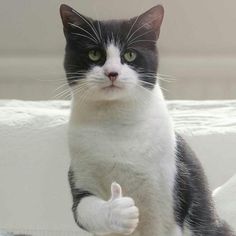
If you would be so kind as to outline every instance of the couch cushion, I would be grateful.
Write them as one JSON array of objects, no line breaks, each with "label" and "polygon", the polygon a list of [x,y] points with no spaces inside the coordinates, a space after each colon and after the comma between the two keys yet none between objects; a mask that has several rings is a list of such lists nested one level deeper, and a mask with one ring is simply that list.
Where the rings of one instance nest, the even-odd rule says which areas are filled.
[{"label": "couch cushion", "polygon": [[[67,173],[69,162],[66,133],[70,105],[68,101],[45,101],[37,102],[10,100],[0,100],[0,170],[0,190],[1,194],[0,209],[0,220],[2,228],[16,232],[31,233],[38,235],[48,232],[54,233],[61,232],[61,235],[71,235],[79,230],[74,222],[71,211],[71,197],[67,179]],[[175,123],[176,130],[186,138],[201,160],[208,176],[212,189],[226,182],[236,171],[235,165],[236,129],[236,101],[173,101],[167,103]]]}]

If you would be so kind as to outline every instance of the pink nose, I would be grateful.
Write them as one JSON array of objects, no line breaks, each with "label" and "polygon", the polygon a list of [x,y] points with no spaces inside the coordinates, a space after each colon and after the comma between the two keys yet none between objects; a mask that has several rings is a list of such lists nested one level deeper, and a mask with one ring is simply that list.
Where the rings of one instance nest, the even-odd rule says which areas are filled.
[{"label": "pink nose", "polygon": [[117,79],[118,75],[118,73],[116,72],[111,72],[107,74],[108,78],[113,82]]}]

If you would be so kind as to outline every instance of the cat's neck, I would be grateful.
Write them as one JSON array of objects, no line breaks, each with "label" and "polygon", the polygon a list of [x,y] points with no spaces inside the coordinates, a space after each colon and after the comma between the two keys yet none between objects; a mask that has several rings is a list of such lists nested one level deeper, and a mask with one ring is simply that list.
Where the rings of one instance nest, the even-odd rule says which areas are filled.
[{"label": "cat's neck", "polygon": [[106,101],[81,101],[78,97],[74,96],[72,100],[72,107],[71,111],[70,124],[74,126],[87,124],[89,125],[105,123],[110,124],[114,123],[119,124],[126,124],[133,123],[146,122],[150,117],[154,117],[158,118],[158,116],[165,117],[168,121],[168,115],[166,105],[161,91],[158,85],[153,91],[141,91],[139,95],[139,100],[136,96],[133,100],[132,98],[120,100]]}]

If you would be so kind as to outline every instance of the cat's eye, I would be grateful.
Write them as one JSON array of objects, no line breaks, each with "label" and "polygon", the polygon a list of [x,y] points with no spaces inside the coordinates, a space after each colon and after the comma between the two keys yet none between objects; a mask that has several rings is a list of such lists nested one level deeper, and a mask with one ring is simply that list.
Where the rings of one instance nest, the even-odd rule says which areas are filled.
[{"label": "cat's eye", "polygon": [[125,52],[124,55],[124,59],[128,62],[132,62],[136,59],[137,55],[136,52],[129,50]]},{"label": "cat's eye", "polygon": [[102,57],[102,55],[101,51],[97,50],[90,50],[88,53],[88,55],[89,59],[95,62],[99,61]]}]

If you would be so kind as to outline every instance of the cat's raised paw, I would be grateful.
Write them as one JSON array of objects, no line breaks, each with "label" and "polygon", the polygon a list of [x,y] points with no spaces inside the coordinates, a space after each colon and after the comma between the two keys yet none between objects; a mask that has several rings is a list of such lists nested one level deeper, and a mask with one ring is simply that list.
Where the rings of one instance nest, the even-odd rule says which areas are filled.
[{"label": "cat's raised paw", "polygon": [[133,199],[129,197],[123,197],[122,194],[122,190],[119,184],[115,183],[112,183],[111,188],[111,197],[109,201],[107,202],[108,206],[108,216],[107,214],[108,220],[108,226],[112,232],[117,233],[123,234],[127,235],[133,233],[137,226],[139,221],[139,211],[137,207],[136,208],[135,203]]}]

